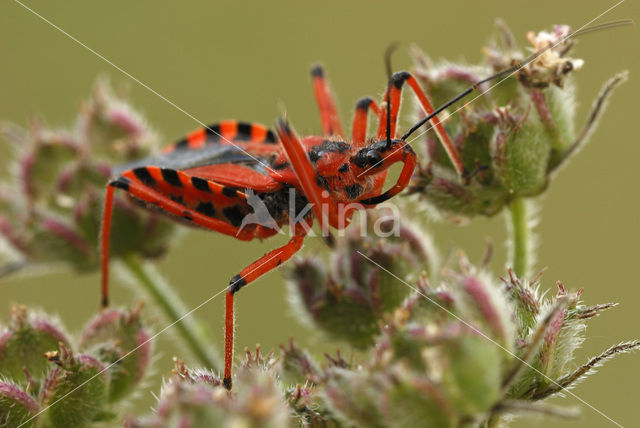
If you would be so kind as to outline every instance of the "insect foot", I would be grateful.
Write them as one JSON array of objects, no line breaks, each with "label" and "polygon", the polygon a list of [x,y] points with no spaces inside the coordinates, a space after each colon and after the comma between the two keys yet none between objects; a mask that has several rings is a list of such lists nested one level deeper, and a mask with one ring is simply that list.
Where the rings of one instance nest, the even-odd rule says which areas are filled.
[{"label": "insect foot", "polygon": [[174,360],[176,366],[169,380],[164,384],[160,395],[156,413],[151,417],[128,420],[127,426],[140,428],[170,426],[174,425],[199,427],[222,426],[229,423],[247,426],[256,426],[272,428],[291,426],[291,413],[286,403],[282,398],[282,390],[273,367],[274,360],[269,354],[263,361],[258,348],[255,354],[247,353],[247,357],[236,372],[233,394],[228,393],[217,376],[208,371],[187,369],[182,361]]},{"label": "insect foot", "polygon": [[[434,63],[423,53],[416,49],[413,53],[416,66],[416,76],[431,96],[435,105],[442,105],[470,84],[480,93],[465,104],[451,106],[441,114],[443,124],[455,142],[466,171],[463,182],[457,179],[454,168],[438,141],[434,130],[427,128],[409,141],[418,152],[422,151],[424,161],[414,176],[410,191],[419,194],[445,216],[470,217],[478,215],[491,216],[498,213],[513,200],[540,195],[548,188],[555,172],[585,145],[596,126],[614,89],[626,79],[627,72],[619,73],[604,84],[582,129],[577,131],[575,118],[576,94],[573,74],[582,64],[581,60],[569,58],[573,43],[568,26],[555,26],[552,32],[529,33],[527,37],[539,54],[533,60],[517,48],[513,36],[504,25],[500,24],[501,34],[493,45],[485,49],[487,63],[472,66],[452,64],[448,62]],[[476,84],[486,76],[514,65],[515,70],[491,82]]]}]

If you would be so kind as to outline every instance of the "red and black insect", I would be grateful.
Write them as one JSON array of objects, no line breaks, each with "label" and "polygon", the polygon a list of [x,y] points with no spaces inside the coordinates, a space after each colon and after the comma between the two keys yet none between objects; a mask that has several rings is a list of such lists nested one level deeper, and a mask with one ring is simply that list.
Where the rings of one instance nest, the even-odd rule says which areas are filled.
[{"label": "red and black insect", "polygon": [[[413,75],[407,72],[399,72],[390,76],[382,109],[370,96],[357,101],[350,139],[344,133],[331,92],[321,67],[317,66],[312,69],[313,86],[322,121],[322,135],[299,138],[285,120],[278,120],[275,133],[263,125],[229,120],[197,130],[164,150],[161,154],[118,168],[107,186],[102,231],[102,306],[108,305],[108,281],[109,241],[114,189],[122,189],[145,206],[157,210],[182,222],[219,232],[244,241],[273,236],[294,217],[290,240],[283,246],[269,252],[230,279],[226,300],[224,385],[230,390],[233,349],[233,296],[243,287],[287,260],[299,250],[314,218],[318,219],[323,230],[345,228],[356,206],[372,207],[400,193],[409,183],[416,165],[416,155],[405,139],[420,126],[429,120],[461,178],[467,175],[457,152],[436,115],[473,91],[481,84],[513,72],[522,65],[518,64],[476,84],[435,111]],[[427,116],[400,139],[395,139],[402,89],[406,83],[414,93]],[[258,223],[243,224],[243,218],[255,213],[248,199],[257,196],[267,209],[274,222],[268,226]],[[383,189],[389,166],[402,161],[403,167],[396,183],[383,193]],[[372,138],[366,138],[369,111],[378,119],[377,135]],[[311,210],[303,210],[308,203]]]}]

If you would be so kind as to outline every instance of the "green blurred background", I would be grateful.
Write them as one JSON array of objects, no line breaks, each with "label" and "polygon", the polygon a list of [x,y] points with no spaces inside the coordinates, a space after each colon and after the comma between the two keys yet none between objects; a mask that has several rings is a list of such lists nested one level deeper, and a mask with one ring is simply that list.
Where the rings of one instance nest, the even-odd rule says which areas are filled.
[{"label": "green blurred background", "polygon": [[[396,69],[411,67],[407,46],[414,42],[433,57],[478,62],[496,17],[503,17],[523,44],[525,31],[546,29],[557,22],[579,27],[615,3],[602,1],[508,1],[406,2],[345,1],[213,2],[178,2],[148,0],[132,2],[30,1],[26,4],[205,123],[231,118],[271,123],[284,109],[300,134],[318,133],[319,122],[308,75],[310,64],[320,61],[326,66],[345,120],[350,120],[352,107],[360,95],[379,95],[384,88],[383,51],[392,41],[402,43],[393,63]],[[557,178],[544,198],[541,221],[538,230],[541,248],[537,267],[549,266],[543,285],[554,293],[554,281],[561,278],[570,289],[585,288],[584,299],[589,304],[612,301],[622,304],[589,324],[588,341],[578,355],[579,362],[618,342],[640,336],[638,265],[640,250],[640,195],[638,191],[640,146],[633,129],[640,85],[637,28],[631,27],[584,36],[573,53],[586,61],[583,69],[576,73],[580,104],[578,115],[580,126],[602,83],[620,69],[630,69],[630,80],[615,95],[589,146]],[[81,100],[86,98],[98,76],[107,75],[113,83],[130,85],[132,103],[143,112],[167,143],[196,128],[198,124],[11,0],[0,2],[0,118],[24,125],[28,117],[37,114],[53,127],[71,126]],[[243,243],[211,233],[190,231],[176,242],[159,267],[191,308],[219,291],[237,271],[280,242]],[[281,272],[271,273],[241,293],[237,303],[237,351],[258,342],[267,350],[293,337],[317,351],[330,349],[321,338],[298,324],[287,303]],[[60,315],[69,329],[76,331],[97,309],[99,275],[78,276],[68,271],[55,271],[46,275],[14,278],[0,282],[0,312],[5,320],[11,301],[38,306]],[[640,390],[639,355],[618,357],[573,392],[624,426],[640,426]],[[494,270],[502,274],[505,257],[503,215],[489,220],[479,218],[464,228],[438,223],[430,227],[443,254],[457,246],[465,248],[476,262],[481,256],[488,236],[496,243]],[[210,324],[216,341],[223,344],[223,298],[218,298],[197,311],[197,318]],[[606,426],[611,423],[570,396],[555,402],[583,407],[583,417],[579,422],[550,421],[547,426]],[[180,354],[170,333],[157,339],[159,373],[168,374],[173,353]],[[639,17],[638,2],[627,1],[599,21]],[[146,411],[155,401],[150,392],[159,392],[158,375],[135,403],[135,410]],[[137,297],[115,280],[112,299],[119,304],[131,304]],[[0,163],[5,177],[8,173],[10,147],[0,145]],[[513,426],[528,427],[542,423],[540,419],[519,419]],[[322,251],[322,246],[310,239],[306,251]]]}]

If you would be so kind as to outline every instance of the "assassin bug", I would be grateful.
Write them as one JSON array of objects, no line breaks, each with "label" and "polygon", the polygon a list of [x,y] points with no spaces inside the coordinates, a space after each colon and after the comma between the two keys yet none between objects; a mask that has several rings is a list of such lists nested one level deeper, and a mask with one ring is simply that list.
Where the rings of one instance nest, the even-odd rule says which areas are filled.
[{"label": "assassin bug", "polygon": [[[135,200],[150,208],[158,210],[188,224],[216,231],[245,241],[272,237],[290,218],[290,208],[295,210],[311,203],[311,208],[292,228],[292,238],[283,246],[267,253],[231,279],[226,297],[224,386],[230,389],[233,348],[233,302],[235,293],[249,283],[280,265],[300,249],[314,217],[318,219],[323,229],[345,227],[354,210],[344,208],[354,202],[364,207],[374,206],[398,194],[408,185],[416,165],[416,152],[403,140],[395,139],[401,93],[405,83],[415,92],[427,115],[431,115],[434,110],[415,78],[408,72],[393,73],[386,92],[387,108],[381,108],[370,96],[357,101],[350,142],[345,138],[334,100],[321,67],[316,65],[312,70],[313,87],[321,118],[323,135],[299,138],[285,120],[278,120],[275,133],[260,124],[228,120],[194,131],[159,154],[118,168],[107,186],[102,231],[102,307],[108,306],[108,281],[109,241],[114,192],[116,188],[124,190]],[[254,213],[248,202],[249,190],[260,198],[279,227],[266,227],[260,224],[250,224],[241,228],[243,217]],[[462,164],[449,137],[436,117],[432,116],[437,133],[459,171],[463,174]],[[386,191],[382,191],[389,167],[398,162],[404,164],[397,182]],[[368,112],[373,111],[379,121],[376,139],[367,141]]]},{"label": "assassin bug", "polygon": [[[547,46],[521,62],[478,82],[437,109],[433,108],[428,98],[412,74],[406,71],[390,74],[390,66],[387,58],[389,80],[383,99],[384,109],[370,97],[361,98],[356,105],[350,141],[345,136],[331,91],[320,66],[312,67],[313,87],[322,122],[322,135],[299,138],[285,120],[277,120],[275,133],[263,125],[229,120],[196,130],[163,151],[160,155],[144,159],[118,168],[107,186],[102,231],[102,307],[108,305],[109,241],[114,192],[116,188],[122,189],[143,205],[169,215],[182,222],[219,232],[244,241],[267,238],[276,234],[281,226],[289,222],[292,213],[302,218],[291,226],[292,237],[285,245],[267,253],[232,278],[226,295],[224,385],[229,390],[232,385],[231,374],[233,351],[234,295],[243,287],[287,260],[300,249],[315,216],[323,229],[345,227],[354,210],[346,208],[351,203],[367,208],[374,206],[396,195],[408,186],[417,162],[415,152],[405,140],[426,122],[430,122],[461,179],[469,177],[455,148],[436,115],[479,88],[482,84],[516,72],[553,46]],[[395,138],[402,91],[406,83],[414,93],[427,116],[399,139]],[[244,226],[243,218],[254,213],[249,201],[251,194],[259,198],[275,221],[273,226],[253,223]],[[383,191],[389,167],[398,162],[404,163],[397,182],[387,190]],[[377,117],[378,124],[376,138],[367,139],[368,115],[370,111]],[[311,204],[311,210],[306,213],[297,209]]]}]

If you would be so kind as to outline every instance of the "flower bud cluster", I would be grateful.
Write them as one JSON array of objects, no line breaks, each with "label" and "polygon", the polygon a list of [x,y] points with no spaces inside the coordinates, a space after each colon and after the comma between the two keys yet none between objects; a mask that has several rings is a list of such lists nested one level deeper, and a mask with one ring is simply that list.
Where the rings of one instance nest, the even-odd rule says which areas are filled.
[{"label": "flower bud cluster", "polygon": [[383,314],[392,312],[411,291],[384,270],[391,271],[400,278],[412,277],[424,270],[431,271],[436,256],[428,238],[410,222],[392,215],[390,210],[367,210],[366,221],[369,229],[376,225],[383,230],[393,227],[397,228],[397,233],[381,238],[372,233],[365,233],[355,224],[348,228],[345,238],[339,241],[331,256],[330,262],[326,263],[318,257],[306,257],[292,261],[293,267],[289,274],[289,288],[296,307],[305,309],[300,315],[313,327],[323,331],[330,337],[346,341],[351,345],[361,349],[372,345],[379,332]]},{"label": "flower bud cluster", "polygon": [[57,319],[21,306],[14,306],[8,326],[1,326],[0,347],[0,426],[19,426],[68,427],[82,427],[94,422],[114,419],[116,409],[142,380],[150,363],[151,345],[148,340],[148,336],[140,321],[141,306],[131,311],[113,309],[100,314],[85,326],[78,341],[72,339]]},{"label": "flower bud cluster", "polygon": [[[610,349],[581,366],[575,362],[575,351],[582,343],[588,319],[615,305],[584,306],[580,299],[582,291],[568,292],[560,282],[557,295],[545,298],[539,294],[541,275],[529,280],[517,277],[511,270],[505,279],[500,280],[483,269],[474,267],[463,254],[455,269],[444,267],[442,279],[429,281],[426,274],[414,276],[429,264],[425,234],[411,225],[411,238],[400,245],[392,240],[370,243],[374,238],[356,240],[348,235],[336,253],[339,261],[328,268],[317,258],[300,259],[291,270],[290,280],[313,326],[366,351],[369,356],[357,364],[342,362],[321,367],[310,354],[292,345],[281,350],[280,378],[290,386],[295,382],[300,389],[299,396],[308,395],[324,419],[342,421],[348,426],[402,427],[414,425],[440,426],[481,425],[489,420],[520,412],[542,412],[566,416],[570,411],[532,402],[555,394],[572,385],[605,358],[640,347],[640,341],[624,343]],[[390,281],[386,286],[406,290],[401,296],[388,297],[389,304],[383,310],[372,304],[380,295],[370,282],[357,282],[352,278],[376,278],[377,285],[384,276]],[[363,293],[351,304],[344,295],[353,295],[352,288]],[[368,276],[344,275],[344,263],[351,267],[347,272],[366,272]],[[396,257],[400,262],[392,263],[377,254]]]},{"label": "flower bud cluster", "polygon": [[[14,255],[23,263],[67,263],[79,271],[95,270],[99,265],[98,243],[104,190],[113,166],[142,157],[150,152],[157,142],[157,138],[140,114],[136,112],[104,82],[100,80],[89,100],[83,104],[74,128],[70,130],[51,129],[34,119],[26,130],[11,124],[5,124],[2,129],[3,138],[15,147],[16,157],[12,168],[14,173],[10,180],[0,184],[0,238],[7,242]],[[129,199],[118,197],[115,203],[112,231],[112,250],[114,254],[138,253],[147,256],[156,256],[164,251],[171,224],[155,215],[137,210]]]},{"label": "flower bud cluster", "polygon": [[[583,66],[583,61],[569,57],[574,39],[568,38],[570,27],[556,25],[551,32],[528,33],[526,37],[536,51],[547,50],[512,74],[478,86],[477,99],[462,105],[456,104],[444,112],[440,117],[462,159],[466,173],[462,181],[458,178],[450,161],[432,129],[426,131],[423,159],[427,159],[417,171],[411,188],[445,215],[472,217],[476,215],[490,216],[500,212],[513,198],[537,196],[547,189],[555,171],[584,145],[594,129],[614,88],[626,79],[626,73],[620,73],[605,83],[582,130],[576,132],[576,90],[572,75]],[[416,66],[416,75],[436,106],[441,105],[471,85],[494,73],[522,63],[526,56],[516,45],[513,34],[500,22],[500,35],[490,47],[485,49],[487,62],[478,66],[462,65],[446,62],[435,64],[423,53],[416,49],[413,54]],[[418,118],[424,117],[424,113],[419,109]]]}]

